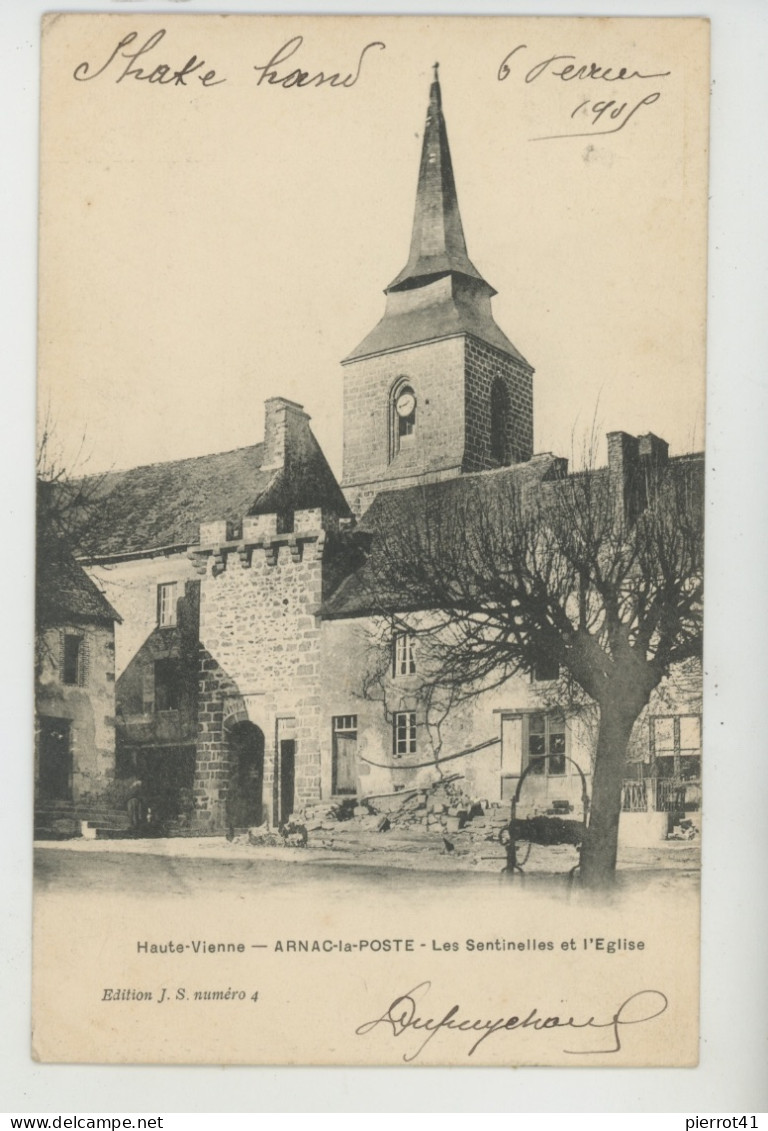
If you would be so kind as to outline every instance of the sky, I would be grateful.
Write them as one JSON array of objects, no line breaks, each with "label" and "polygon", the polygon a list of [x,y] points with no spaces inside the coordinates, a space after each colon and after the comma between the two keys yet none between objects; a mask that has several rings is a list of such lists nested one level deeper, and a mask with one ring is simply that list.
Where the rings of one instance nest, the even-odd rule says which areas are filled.
[{"label": "sky", "polygon": [[[262,439],[264,399],[278,394],[303,403],[334,470],[341,475],[342,370],[340,364],[383,314],[383,290],[407,260],[423,127],[433,63],[439,60],[444,109],[469,256],[493,287],[496,322],[535,368],[535,450],[571,455],[590,428],[658,433],[679,453],[703,446],[706,217],[706,26],[698,21],[666,21],[663,36],[651,22],[429,18],[185,17],[132,13],[99,18],[73,15],[55,18],[43,32],[40,265],[39,400],[68,469],[96,472],[240,447]],[[193,53],[206,64],[182,85],[141,82],[125,69],[181,68]],[[283,79],[295,69],[354,77],[346,86],[270,84],[263,68],[278,53],[273,73]],[[592,63],[651,76],[610,81],[557,74],[558,69]]]}]

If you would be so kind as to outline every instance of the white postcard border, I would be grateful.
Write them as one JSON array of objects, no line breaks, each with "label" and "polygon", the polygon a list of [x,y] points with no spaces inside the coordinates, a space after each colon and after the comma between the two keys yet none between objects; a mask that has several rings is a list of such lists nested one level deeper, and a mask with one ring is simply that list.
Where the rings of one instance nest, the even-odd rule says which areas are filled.
[{"label": "white postcard border", "polygon": [[[9,537],[3,559],[5,606],[10,629],[2,655],[3,730],[6,759],[3,902],[6,990],[1,1056],[11,1085],[0,1107],[15,1111],[142,1110],[277,1111],[746,1110],[759,1107],[767,993],[765,961],[768,826],[758,800],[765,791],[765,761],[758,712],[764,699],[766,531],[766,347],[763,310],[766,278],[764,188],[768,172],[760,113],[768,103],[764,70],[766,23],[758,2],[706,0],[702,3],[592,2],[588,15],[708,15],[713,19],[709,357],[708,370],[708,609],[706,651],[705,751],[714,734],[724,727],[740,773],[722,760],[705,763],[707,814],[703,883],[703,994],[701,1064],[697,1069],[498,1070],[306,1069],[85,1067],[37,1065],[29,1057],[29,940],[31,916],[31,783],[26,755],[31,743],[32,482],[37,161],[38,18],[49,6],[34,0],[9,0],[2,16],[5,63],[2,77],[7,114],[5,209],[4,315],[14,333],[6,360],[6,410],[3,423],[3,513]],[[273,4],[207,2],[131,4],[137,12],[259,11]],[[530,5],[511,0],[474,9],[496,14],[530,14]],[[574,3],[538,3],[536,14],[587,14]],[[431,13],[466,13],[466,4],[421,2],[419,9]],[[312,4],[313,11],[360,12],[360,3]],[[108,5],[68,3],[68,11],[99,11]],[[406,4],[378,3],[379,12],[408,11]],[[282,4],[281,11],[306,11],[306,4]],[[128,4],[115,2],[109,9],[126,12]]]}]

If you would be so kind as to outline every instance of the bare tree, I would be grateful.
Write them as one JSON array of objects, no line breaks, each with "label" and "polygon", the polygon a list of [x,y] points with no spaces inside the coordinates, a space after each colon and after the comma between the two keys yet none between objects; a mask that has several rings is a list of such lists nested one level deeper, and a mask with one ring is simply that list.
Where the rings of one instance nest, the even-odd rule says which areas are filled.
[{"label": "bare tree", "polygon": [[366,655],[366,665],[362,673],[361,686],[363,697],[379,704],[386,724],[391,727],[397,713],[411,709],[417,697],[423,721],[420,725],[437,774],[443,776],[441,757],[448,723],[453,722],[452,732],[455,739],[456,710],[467,698],[467,689],[449,681],[420,681],[416,690],[408,676],[404,681],[393,675],[393,655],[392,642],[399,636],[409,637],[413,643],[418,637],[422,650],[419,660],[419,671],[431,669],[430,655],[431,631],[412,616],[404,619],[396,615],[384,617],[376,617],[368,630],[368,647]]},{"label": "bare tree", "polygon": [[643,460],[633,483],[617,485],[607,469],[594,469],[567,476],[555,460],[546,474],[530,474],[530,465],[378,496],[363,525],[373,535],[368,558],[356,582],[369,609],[382,615],[429,609],[418,630],[420,654],[428,654],[428,683],[468,696],[501,684],[515,674],[554,665],[592,700],[598,715],[591,812],[581,858],[583,884],[600,887],[614,878],[623,780],[631,731],[652,693],[673,665],[700,655],[702,638],[703,524],[701,460],[693,457],[672,462]]},{"label": "bare tree", "polygon": [[77,465],[82,463],[82,445],[79,453],[74,459],[74,467],[68,468],[57,448],[50,420],[46,417],[42,425],[37,451],[36,486],[36,666],[39,672],[46,647],[45,628],[57,622],[60,617],[62,603],[76,591],[83,593],[84,580],[77,559],[95,551],[108,522],[109,501],[104,476],[85,476],[77,473]]}]

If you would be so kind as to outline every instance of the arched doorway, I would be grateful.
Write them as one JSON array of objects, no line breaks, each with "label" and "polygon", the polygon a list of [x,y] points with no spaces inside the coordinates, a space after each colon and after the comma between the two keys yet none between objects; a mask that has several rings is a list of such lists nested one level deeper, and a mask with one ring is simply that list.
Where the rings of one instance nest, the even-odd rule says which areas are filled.
[{"label": "arched doorway", "polygon": [[262,824],[263,817],[264,750],[265,744],[263,732],[253,723],[243,721],[235,724],[228,730],[230,772],[226,806],[227,825],[231,828],[244,828]]}]

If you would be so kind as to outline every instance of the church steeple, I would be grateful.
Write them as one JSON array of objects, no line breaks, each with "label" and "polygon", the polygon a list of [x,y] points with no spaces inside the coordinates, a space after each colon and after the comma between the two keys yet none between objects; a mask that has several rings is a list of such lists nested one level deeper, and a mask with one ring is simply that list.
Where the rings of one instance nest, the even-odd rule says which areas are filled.
[{"label": "church steeple", "polygon": [[533,439],[532,369],[495,322],[490,303],[495,292],[469,258],[460,214],[436,64],[423,139],[410,248],[406,265],[386,289],[386,307],[381,320],[345,360],[343,490],[354,513],[361,514],[378,491],[492,469],[531,458]]},{"label": "church steeple", "polygon": [[497,293],[483,278],[469,258],[460,214],[436,65],[431,87],[423,140],[409,257],[405,267],[385,290],[387,301],[384,317],[344,362],[422,342],[468,333],[522,361],[522,356],[494,322],[490,299]]},{"label": "church steeple", "polygon": [[460,214],[445,121],[442,111],[438,66],[435,62],[424,134],[409,259],[404,268],[386,289],[386,293],[406,289],[454,271],[484,282],[482,277],[469,259]]}]

